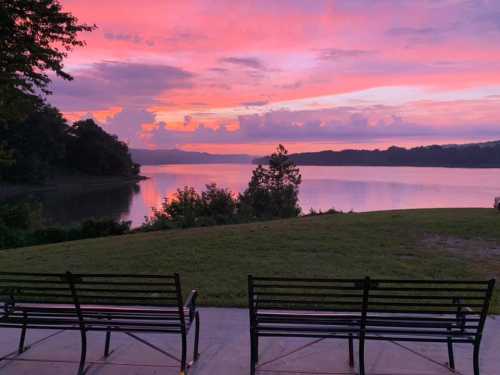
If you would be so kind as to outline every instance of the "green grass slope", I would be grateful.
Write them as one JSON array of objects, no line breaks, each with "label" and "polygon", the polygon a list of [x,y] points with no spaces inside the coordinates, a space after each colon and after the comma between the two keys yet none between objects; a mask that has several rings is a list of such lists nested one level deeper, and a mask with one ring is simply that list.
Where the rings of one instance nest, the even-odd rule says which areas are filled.
[{"label": "green grass slope", "polygon": [[[492,209],[433,209],[378,212],[357,214],[327,215],[249,224],[156,232],[71,242],[28,248],[0,251],[0,271],[35,271],[58,272],[67,270],[78,272],[161,273],[180,272],[185,291],[197,287],[200,291],[200,303],[214,306],[244,306],[246,302],[246,274],[316,277],[359,277],[363,276],[401,278],[453,278],[484,279],[500,276],[500,214]],[[500,304],[494,303],[495,310],[500,312]]]}]

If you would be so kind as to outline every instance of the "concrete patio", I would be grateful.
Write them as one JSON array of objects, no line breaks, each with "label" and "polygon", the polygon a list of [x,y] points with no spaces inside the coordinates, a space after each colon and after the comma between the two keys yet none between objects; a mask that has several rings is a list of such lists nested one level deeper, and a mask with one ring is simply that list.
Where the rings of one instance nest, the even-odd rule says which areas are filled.
[{"label": "concrete patio", "polygon": [[[249,375],[249,347],[248,314],[246,309],[232,309],[202,308],[201,312],[202,326],[200,346],[201,358],[188,372],[193,375]],[[0,337],[0,374],[72,375],[76,373],[80,352],[80,337],[78,332],[28,331],[27,342],[32,347],[22,355],[8,354],[16,351],[20,330],[1,329]],[[284,339],[265,339],[261,341],[261,361],[257,374],[269,375],[296,374],[302,375],[357,374],[355,370],[349,368],[347,361],[347,342],[340,340]],[[87,375],[178,374],[179,368],[175,361],[137,341],[123,334],[113,334],[111,341],[112,352],[108,358],[103,358],[104,334],[90,333],[88,337]],[[452,373],[446,368],[447,358],[446,345],[405,343],[401,345],[393,343],[369,342],[367,346],[366,366],[368,375],[438,375]],[[500,319],[490,318],[487,323],[481,351],[481,375],[500,375]],[[455,349],[457,374],[467,375],[472,373],[472,347],[468,345],[457,345]],[[179,337],[164,335],[141,335],[148,341],[177,356],[179,352]],[[192,339],[188,343],[192,349]]]}]

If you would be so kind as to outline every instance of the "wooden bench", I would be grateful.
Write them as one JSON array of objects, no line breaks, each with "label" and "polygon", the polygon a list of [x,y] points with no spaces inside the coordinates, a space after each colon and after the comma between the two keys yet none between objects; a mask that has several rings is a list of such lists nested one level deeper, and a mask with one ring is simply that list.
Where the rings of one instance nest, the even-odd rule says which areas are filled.
[{"label": "wooden bench", "polygon": [[305,279],[269,277],[254,277],[250,275],[248,279],[251,347],[251,374],[254,375],[259,358],[259,337],[300,337],[324,339],[346,339],[348,343],[349,365],[354,367],[353,340],[357,338],[359,347],[359,375],[365,375],[364,355],[366,341],[373,340],[397,342],[401,341],[447,343],[450,369],[455,369],[453,343],[471,343],[474,348],[474,374],[479,375],[479,350],[483,331],[493,291],[495,280],[481,281],[380,280],[367,278],[359,279]]},{"label": "wooden bench", "polygon": [[[187,334],[193,324],[195,328],[193,363],[198,359],[198,347],[200,322],[196,304],[197,291],[192,291],[184,303],[183,301],[179,275],[129,275],[107,274],[73,274],[68,272],[64,274],[22,273],[0,273],[0,327],[17,328],[21,329],[18,353],[25,351],[25,337],[28,329],[79,330],[81,337],[81,353],[78,374],[84,374],[87,348],[86,331],[100,331],[105,333],[104,355],[109,356],[112,332],[121,332],[180,362],[180,373],[184,374],[188,366],[187,359]],[[181,341],[181,355],[180,359],[141,338],[137,333],[179,334]]]}]

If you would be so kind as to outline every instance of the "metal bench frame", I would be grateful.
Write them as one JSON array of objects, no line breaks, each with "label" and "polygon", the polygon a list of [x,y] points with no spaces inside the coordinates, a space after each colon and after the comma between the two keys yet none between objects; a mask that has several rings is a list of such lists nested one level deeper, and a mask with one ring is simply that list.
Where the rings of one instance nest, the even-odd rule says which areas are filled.
[{"label": "metal bench frame", "polygon": [[[156,350],[180,363],[180,374],[184,375],[188,369],[199,357],[198,349],[200,325],[200,318],[196,306],[197,291],[193,289],[184,303],[183,301],[179,274],[166,275],[81,274],[73,274],[69,272],[62,274],[1,272],[0,277],[0,327],[17,328],[21,330],[17,355],[25,351],[25,337],[28,329],[75,330],[80,332],[81,340],[81,352],[78,370],[79,375],[84,374],[87,349],[87,331],[99,331],[105,333],[104,357],[110,354],[111,332],[121,332]],[[181,336],[181,355],[180,359],[135,334],[144,332],[164,334],[176,334]],[[192,362],[187,363],[187,336],[193,324],[195,328],[193,358]]]},{"label": "metal bench frame", "polygon": [[473,366],[475,375],[479,375],[479,351],[483,332],[493,292],[495,281],[419,280],[359,279],[307,279],[268,277],[255,277],[248,275],[248,286],[251,350],[251,375],[255,374],[259,358],[259,337],[304,337],[322,339],[348,339],[349,365],[354,368],[353,340],[358,339],[359,375],[365,375],[365,342],[371,340],[398,342],[402,341],[446,343],[449,357],[449,369],[453,371],[455,367],[453,343],[468,343],[473,345]]}]

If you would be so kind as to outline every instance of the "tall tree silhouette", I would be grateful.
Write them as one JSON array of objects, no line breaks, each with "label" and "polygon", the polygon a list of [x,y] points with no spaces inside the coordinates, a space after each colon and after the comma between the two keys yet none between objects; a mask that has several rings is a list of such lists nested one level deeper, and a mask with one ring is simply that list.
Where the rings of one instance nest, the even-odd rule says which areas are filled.
[{"label": "tall tree silhouette", "polygon": [[269,158],[267,167],[260,165],[253,171],[252,177],[247,188],[240,197],[240,203],[242,211],[250,208],[251,214],[259,218],[282,217],[288,217],[297,216],[301,211],[298,202],[299,185],[301,184],[302,178],[299,170],[295,164],[288,158],[288,152],[284,146],[280,144],[275,151]]},{"label": "tall tree silhouette", "polygon": [[96,26],[79,23],[77,18],[70,13],[63,11],[61,4],[56,0],[0,0],[0,119],[16,118],[26,112],[27,108],[41,103],[38,97],[38,93],[49,94],[50,72],[66,80],[72,79],[71,75],[64,71],[63,60],[73,48],[84,46],[84,41],[78,38],[79,33],[93,30]]}]

